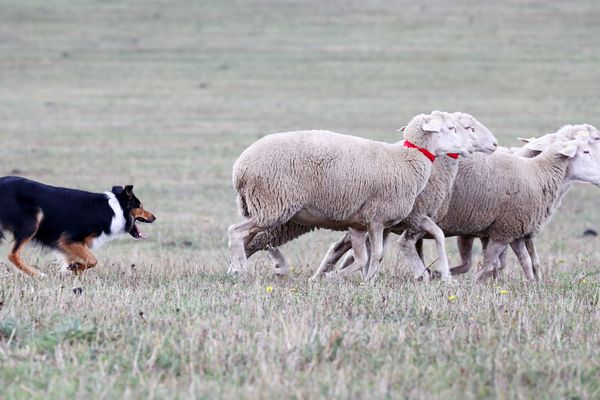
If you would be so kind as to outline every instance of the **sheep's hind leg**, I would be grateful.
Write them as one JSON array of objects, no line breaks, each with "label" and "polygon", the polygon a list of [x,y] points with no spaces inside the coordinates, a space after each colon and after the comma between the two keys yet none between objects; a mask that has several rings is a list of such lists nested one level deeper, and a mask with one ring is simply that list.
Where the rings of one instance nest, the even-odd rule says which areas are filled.
[{"label": "sheep's hind leg", "polygon": [[255,222],[251,220],[247,220],[238,224],[231,225],[228,229],[229,242],[229,246],[231,261],[228,272],[229,273],[247,272],[248,269],[247,264],[247,259],[244,244],[249,242],[261,230]]},{"label": "sheep's hind leg", "polygon": [[275,274],[278,275],[285,276],[289,274],[290,267],[288,262],[279,249],[280,248],[268,246],[267,250],[273,264],[273,269]]},{"label": "sheep's hind leg", "polygon": [[330,272],[326,276],[331,277],[336,276],[340,277],[349,275],[354,272],[362,269],[369,259],[368,253],[366,245],[367,233],[366,231],[358,230],[353,228],[349,228],[350,239],[354,256],[354,262],[346,268],[342,270]]},{"label": "sheep's hind leg", "polygon": [[426,231],[430,234],[435,238],[438,256],[439,264],[437,268],[441,275],[441,279],[444,281],[451,281],[451,275],[446,251],[445,246],[445,237],[443,231],[428,217],[424,217],[420,222],[420,228]]},{"label": "sheep's hind leg", "polygon": [[493,276],[494,274],[494,264],[497,260],[502,251],[506,248],[507,244],[508,243],[495,241],[490,239],[487,244],[485,248],[484,258],[482,267],[475,275],[475,280],[478,282]]},{"label": "sheep's hind leg", "polygon": [[540,261],[533,238],[528,238],[530,239],[525,239],[525,244],[528,252],[531,258],[533,273],[536,280],[541,280],[541,266]]},{"label": "sheep's hind leg", "polygon": [[309,280],[315,280],[325,273],[331,270],[332,268],[346,252],[352,248],[351,233],[346,233],[342,238],[332,244],[328,250],[325,256],[317,270]]},{"label": "sheep's hind leg", "polygon": [[428,281],[430,277],[429,273],[422,259],[419,255],[418,246],[415,241],[416,237],[410,235],[409,230],[405,230],[398,241],[398,244],[402,253],[406,259],[409,266],[413,274],[413,278],[416,280],[421,280]]},{"label": "sheep's hind leg", "polygon": [[370,224],[368,229],[370,246],[370,258],[368,263],[369,265],[367,274],[365,278],[365,281],[371,280],[377,275],[383,256],[384,232],[384,228],[383,224],[378,223],[374,224]]},{"label": "sheep's hind leg", "polygon": [[525,274],[527,280],[535,280],[531,259],[529,253],[526,248],[524,239],[519,239],[514,241],[510,244],[518,259],[522,267]]},{"label": "sheep's hind leg", "polygon": [[461,264],[451,269],[450,271],[452,275],[458,275],[466,273],[471,269],[472,263],[472,250],[474,238],[470,237],[458,236],[457,239],[457,244],[461,260]]}]

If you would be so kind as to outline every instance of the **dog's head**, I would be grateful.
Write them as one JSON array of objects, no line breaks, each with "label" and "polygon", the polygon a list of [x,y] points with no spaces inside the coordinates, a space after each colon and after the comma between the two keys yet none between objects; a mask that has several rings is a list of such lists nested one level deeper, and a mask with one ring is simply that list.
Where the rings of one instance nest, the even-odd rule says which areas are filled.
[{"label": "dog's head", "polygon": [[114,186],[112,190],[122,209],[126,221],[125,232],[129,233],[134,239],[144,239],[147,237],[137,228],[136,221],[147,223],[153,223],[156,219],[155,215],[144,209],[142,204],[138,198],[133,194],[133,185],[128,185],[124,187],[120,186]]}]

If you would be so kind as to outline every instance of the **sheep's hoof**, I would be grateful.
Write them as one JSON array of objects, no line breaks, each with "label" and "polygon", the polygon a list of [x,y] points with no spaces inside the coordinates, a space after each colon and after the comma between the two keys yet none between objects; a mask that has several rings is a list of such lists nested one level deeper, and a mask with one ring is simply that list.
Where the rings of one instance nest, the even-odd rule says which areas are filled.
[{"label": "sheep's hoof", "polygon": [[274,274],[282,276],[286,276],[289,274],[290,270],[290,266],[286,263],[275,263],[273,266],[273,270]]},{"label": "sheep's hoof", "polygon": [[324,275],[325,278],[329,280],[337,280],[340,278],[337,271],[333,271],[329,272],[326,272]]},{"label": "sheep's hoof", "polygon": [[459,275],[467,273],[470,269],[470,267],[465,264],[460,264],[462,265],[459,265],[450,269],[451,275]]},{"label": "sheep's hoof", "polygon": [[280,277],[287,277],[289,274],[289,268],[279,268],[275,267],[273,271],[275,275],[276,275]]},{"label": "sheep's hoof", "polygon": [[418,275],[415,274],[414,278],[416,281],[429,282],[431,279],[431,272],[429,269],[425,269],[423,272]]},{"label": "sheep's hoof", "polygon": [[494,277],[494,271],[492,270],[486,270],[482,269],[475,274],[475,282],[482,282],[490,278]]},{"label": "sheep's hoof", "polygon": [[245,271],[237,269],[230,267],[228,271],[227,272],[228,275],[236,277],[245,277],[247,274],[248,276],[247,271]]},{"label": "sheep's hoof", "polygon": [[427,272],[428,271],[430,275],[430,279],[433,280],[442,279],[442,277],[441,273],[437,270],[432,270],[429,268],[427,268]]}]

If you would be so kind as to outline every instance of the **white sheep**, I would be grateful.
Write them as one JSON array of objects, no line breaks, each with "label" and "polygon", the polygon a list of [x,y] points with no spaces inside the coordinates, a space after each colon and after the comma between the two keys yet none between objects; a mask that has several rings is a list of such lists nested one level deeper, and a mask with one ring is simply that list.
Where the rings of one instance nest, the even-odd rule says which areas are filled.
[{"label": "white sheep", "polygon": [[[494,264],[503,250],[510,244],[523,266],[527,280],[535,278],[530,257],[527,253],[525,240],[536,235],[558,206],[565,191],[573,182],[586,182],[598,185],[600,181],[600,144],[595,140],[590,140],[589,128],[585,128],[585,134],[566,142],[560,141],[552,144],[535,158],[528,158],[500,152],[487,157],[474,156],[469,160],[461,161],[460,170],[455,180],[449,207],[450,211],[437,223],[447,235],[487,237],[488,243],[485,250],[483,267],[476,275],[478,281],[494,274]],[[575,136],[582,130],[582,125],[569,128]]]},{"label": "white sheep", "polygon": [[[458,158],[448,157],[439,157],[434,163],[430,178],[425,188],[417,197],[411,213],[403,221],[386,231],[386,236],[391,232],[398,234],[404,233],[405,240],[410,240],[414,237],[418,237],[427,232],[436,238],[439,262],[438,269],[444,279],[449,279],[450,275],[445,246],[445,238],[443,233],[435,223],[439,210],[445,199],[450,193],[454,178],[458,170]],[[452,114],[459,122],[472,142],[472,150],[488,153],[495,151],[497,144],[497,140],[486,127],[469,114],[459,112]],[[332,244],[319,268],[311,279],[315,279],[321,274],[331,269],[343,254],[350,249],[349,236],[347,235],[340,240]],[[411,246],[405,245],[405,255],[409,264],[419,264],[411,267],[418,276],[422,274],[421,261],[418,256],[412,257]],[[342,264],[342,270],[353,262],[353,256],[349,255]]]},{"label": "white sheep", "polygon": [[[579,136],[587,136],[590,142],[600,141],[600,131],[588,124],[580,125],[566,125],[555,133],[545,135],[540,138],[520,139],[527,143],[521,148],[512,149],[511,153],[529,158],[535,157],[556,142],[575,139]],[[457,193],[449,202],[453,210],[453,214],[444,219],[441,223],[447,235],[451,235],[453,231],[469,231],[472,220],[462,220],[462,216],[472,212],[472,208],[464,203],[467,199]],[[462,274],[468,272],[472,265],[472,247],[475,236],[471,234],[467,236],[457,236],[457,242],[461,259],[461,264],[451,270],[453,275]],[[511,247],[521,249],[526,248],[535,278],[539,280],[540,263],[539,256],[535,247],[534,236],[531,234],[521,239],[523,243],[513,243]],[[472,175],[464,176],[460,170],[453,191],[459,190],[463,193],[477,193],[477,189],[480,185],[478,180],[472,181]],[[564,197],[570,188],[572,182],[567,181],[562,186],[551,207],[550,215],[559,207]],[[505,267],[506,250],[500,253],[499,262],[494,270],[499,271]],[[471,163],[476,163],[478,159],[474,158],[465,164],[471,169],[478,169]],[[481,237],[484,250],[488,242],[488,237]],[[500,155],[504,150],[500,149],[496,156]],[[521,260],[525,255],[516,255]],[[523,268],[528,268],[522,262]]]},{"label": "white sheep", "polygon": [[247,220],[229,227],[229,245],[231,256],[230,272],[247,271],[246,245],[259,232],[282,225],[291,220],[300,224],[331,229],[350,229],[359,270],[366,254],[364,241],[368,231],[372,246],[369,276],[375,275],[381,257],[384,228],[391,226],[408,215],[419,192],[423,190],[431,171],[432,157],[448,153],[468,154],[465,139],[457,134],[454,119],[439,115],[434,116],[421,114],[413,118],[404,132],[405,141],[391,144],[325,131],[303,131],[270,135],[261,139],[246,149],[234,164],[233,177],[240,213]]}]

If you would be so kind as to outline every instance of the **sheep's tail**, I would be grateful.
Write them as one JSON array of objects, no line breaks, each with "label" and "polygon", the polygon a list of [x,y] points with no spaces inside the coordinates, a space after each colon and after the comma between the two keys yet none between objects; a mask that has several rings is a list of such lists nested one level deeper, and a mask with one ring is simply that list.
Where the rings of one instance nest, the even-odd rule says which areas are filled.
[{"label": "sheep's tail", "polygon": [[242,217],[246,218],[250,218],[250,216],[251,216],[249,211],[248,206],[245,195],[239,191],[238,190],[236,198],[238,209]]},{"label": "sheep's tail", "polygon": [[258,233],[246,247],[246,255],[249,257],[258,251],[265,250],[269,247],[278,247],[294,239],[312,231],[316,228],[315,227],[307,226],[288,221],[287,223],[275,227]]}]

